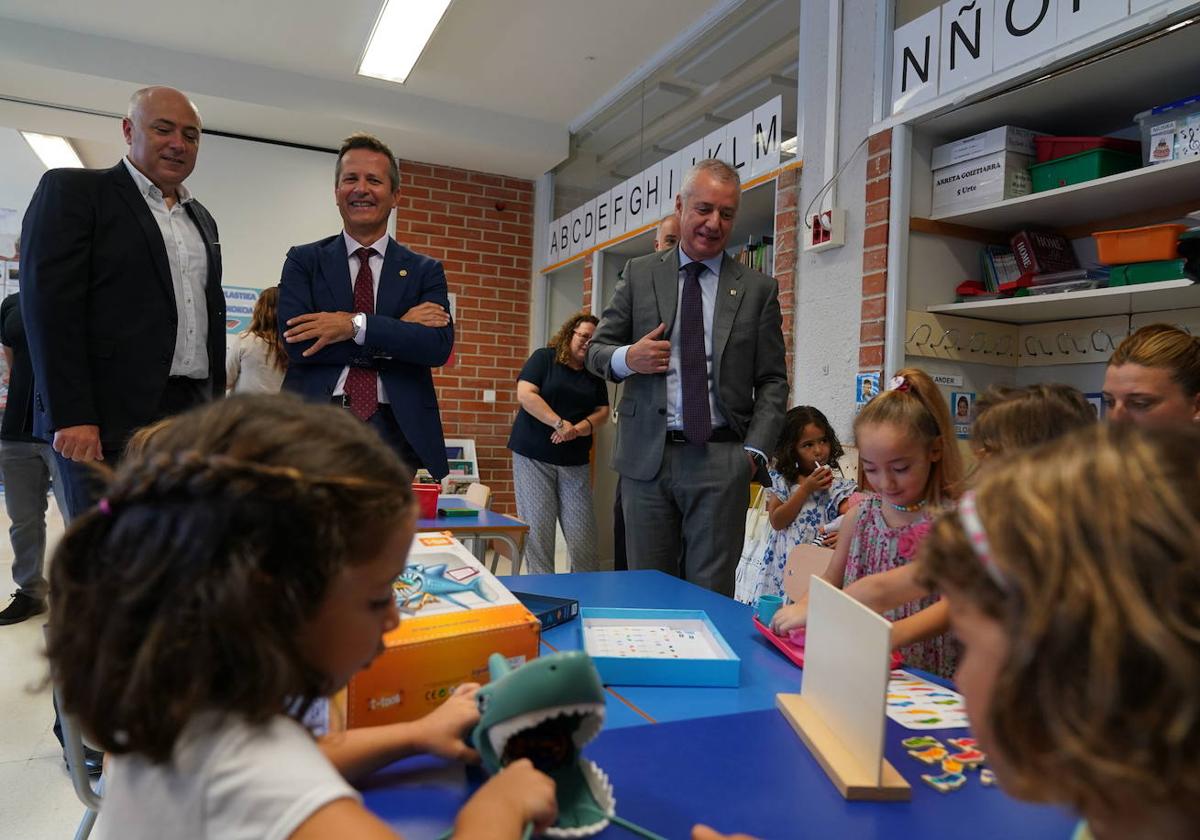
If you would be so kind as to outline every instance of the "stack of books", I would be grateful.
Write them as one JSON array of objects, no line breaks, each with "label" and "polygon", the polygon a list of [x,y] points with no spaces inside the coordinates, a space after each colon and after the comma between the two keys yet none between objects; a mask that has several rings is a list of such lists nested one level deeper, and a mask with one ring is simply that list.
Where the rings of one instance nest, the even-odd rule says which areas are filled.
[{"label": "stack of books", "polygon": [[750,237],[747,243],[740,248],[730,252],[731,256],[743,265],[757,270],[770,276],[773,272],[774,258],[772,236]]}]

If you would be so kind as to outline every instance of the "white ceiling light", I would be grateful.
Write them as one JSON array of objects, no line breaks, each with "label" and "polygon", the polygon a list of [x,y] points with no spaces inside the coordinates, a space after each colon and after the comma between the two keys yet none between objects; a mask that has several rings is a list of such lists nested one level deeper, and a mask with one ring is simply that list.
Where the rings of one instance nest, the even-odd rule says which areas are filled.
[{"label": "white ceiling light", "polygon": [[399,83],[404,83],[444,15],[452,0],[386,0],[376,22],[357,72],[362,75]]},{"label": "white ceiling light", "polygon": [[48,169],[63,168],[83,168],[83,163],[67,139],[60,136],[21,131],[23,137],[38,157]]}]

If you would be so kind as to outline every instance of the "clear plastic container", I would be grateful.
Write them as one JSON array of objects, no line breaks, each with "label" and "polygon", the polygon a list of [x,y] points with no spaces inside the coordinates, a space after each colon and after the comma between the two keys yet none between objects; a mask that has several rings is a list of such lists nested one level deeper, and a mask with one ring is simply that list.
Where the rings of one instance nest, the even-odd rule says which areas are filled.
[{"label": "clear plastic container", "polygon": [[1142,142],[1142,159],[1145,166],[1200,156],[1200,94],[1192,97],[1139,113],[1135,118],[1141,128]]}]

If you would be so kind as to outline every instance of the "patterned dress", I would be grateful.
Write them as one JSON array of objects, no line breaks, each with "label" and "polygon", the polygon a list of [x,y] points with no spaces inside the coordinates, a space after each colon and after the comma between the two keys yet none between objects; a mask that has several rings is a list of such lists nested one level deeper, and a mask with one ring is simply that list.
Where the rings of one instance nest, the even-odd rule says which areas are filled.
[{"label": "patterned dress", "polygon": [[[803,544],[812,544],[818,535],[818,529],[837,518],[840,505],[856,490],[855,481],[835,477],[829,488],[810,495],[805,501],[793,522],[783,530],[775,531],[767,544],[762,563],[763,573],[755,598],[763,594],[784,595],[783,582],[787,557],[793,547]],[[788,485],[783,477],[773,469],[769,469],[769,473],[772,483],[770,490],[781,502],[786,502],[798,485]]]},{"label": "patterned dress", "polygon": [[[913,559],[922,540],[930,530],[930,518],[927,512],[911,524],[900,528],[889,528],[883,516],[883,502],[877,494],[865,494],[860,505],[858,520],[851,539],[844,578],[843,587],[861,578],[905,565]],[[956,661],[956,646],[948,634],[944,634],[899,649],[906,664],[947,678],[952,677]],[[884,613],[884,617],[894,621],[911,616],[936,602],[939,597],[931,595]]]}]

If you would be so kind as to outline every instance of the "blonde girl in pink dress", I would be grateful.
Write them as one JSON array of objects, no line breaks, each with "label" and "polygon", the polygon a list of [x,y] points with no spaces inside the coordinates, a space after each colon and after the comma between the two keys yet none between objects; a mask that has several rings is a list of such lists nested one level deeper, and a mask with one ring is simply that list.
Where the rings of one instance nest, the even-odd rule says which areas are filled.
[{"label": "blonde girl in pink dress", "polygon": [[[899,371],[886,390],[866,405],[855,421],[863,499],[848,514],[841,531],[850,538],[841,540],[823,576],[831,584],[842,588],[861,578],[903,566],[912,561],[936,511],[952,505],[964,473],[947,404],[933,380],[920,369],[910,368]],[[954,669],[953,643],[942,630],[945,625],[944,607],[936,606],[937,597],[930,594],[884,613],[893,622],[892,641],[908,665],[948,677]],[[805,623],[807,604],[802,602],[780,609],[771,625],[781,635]]]}]

